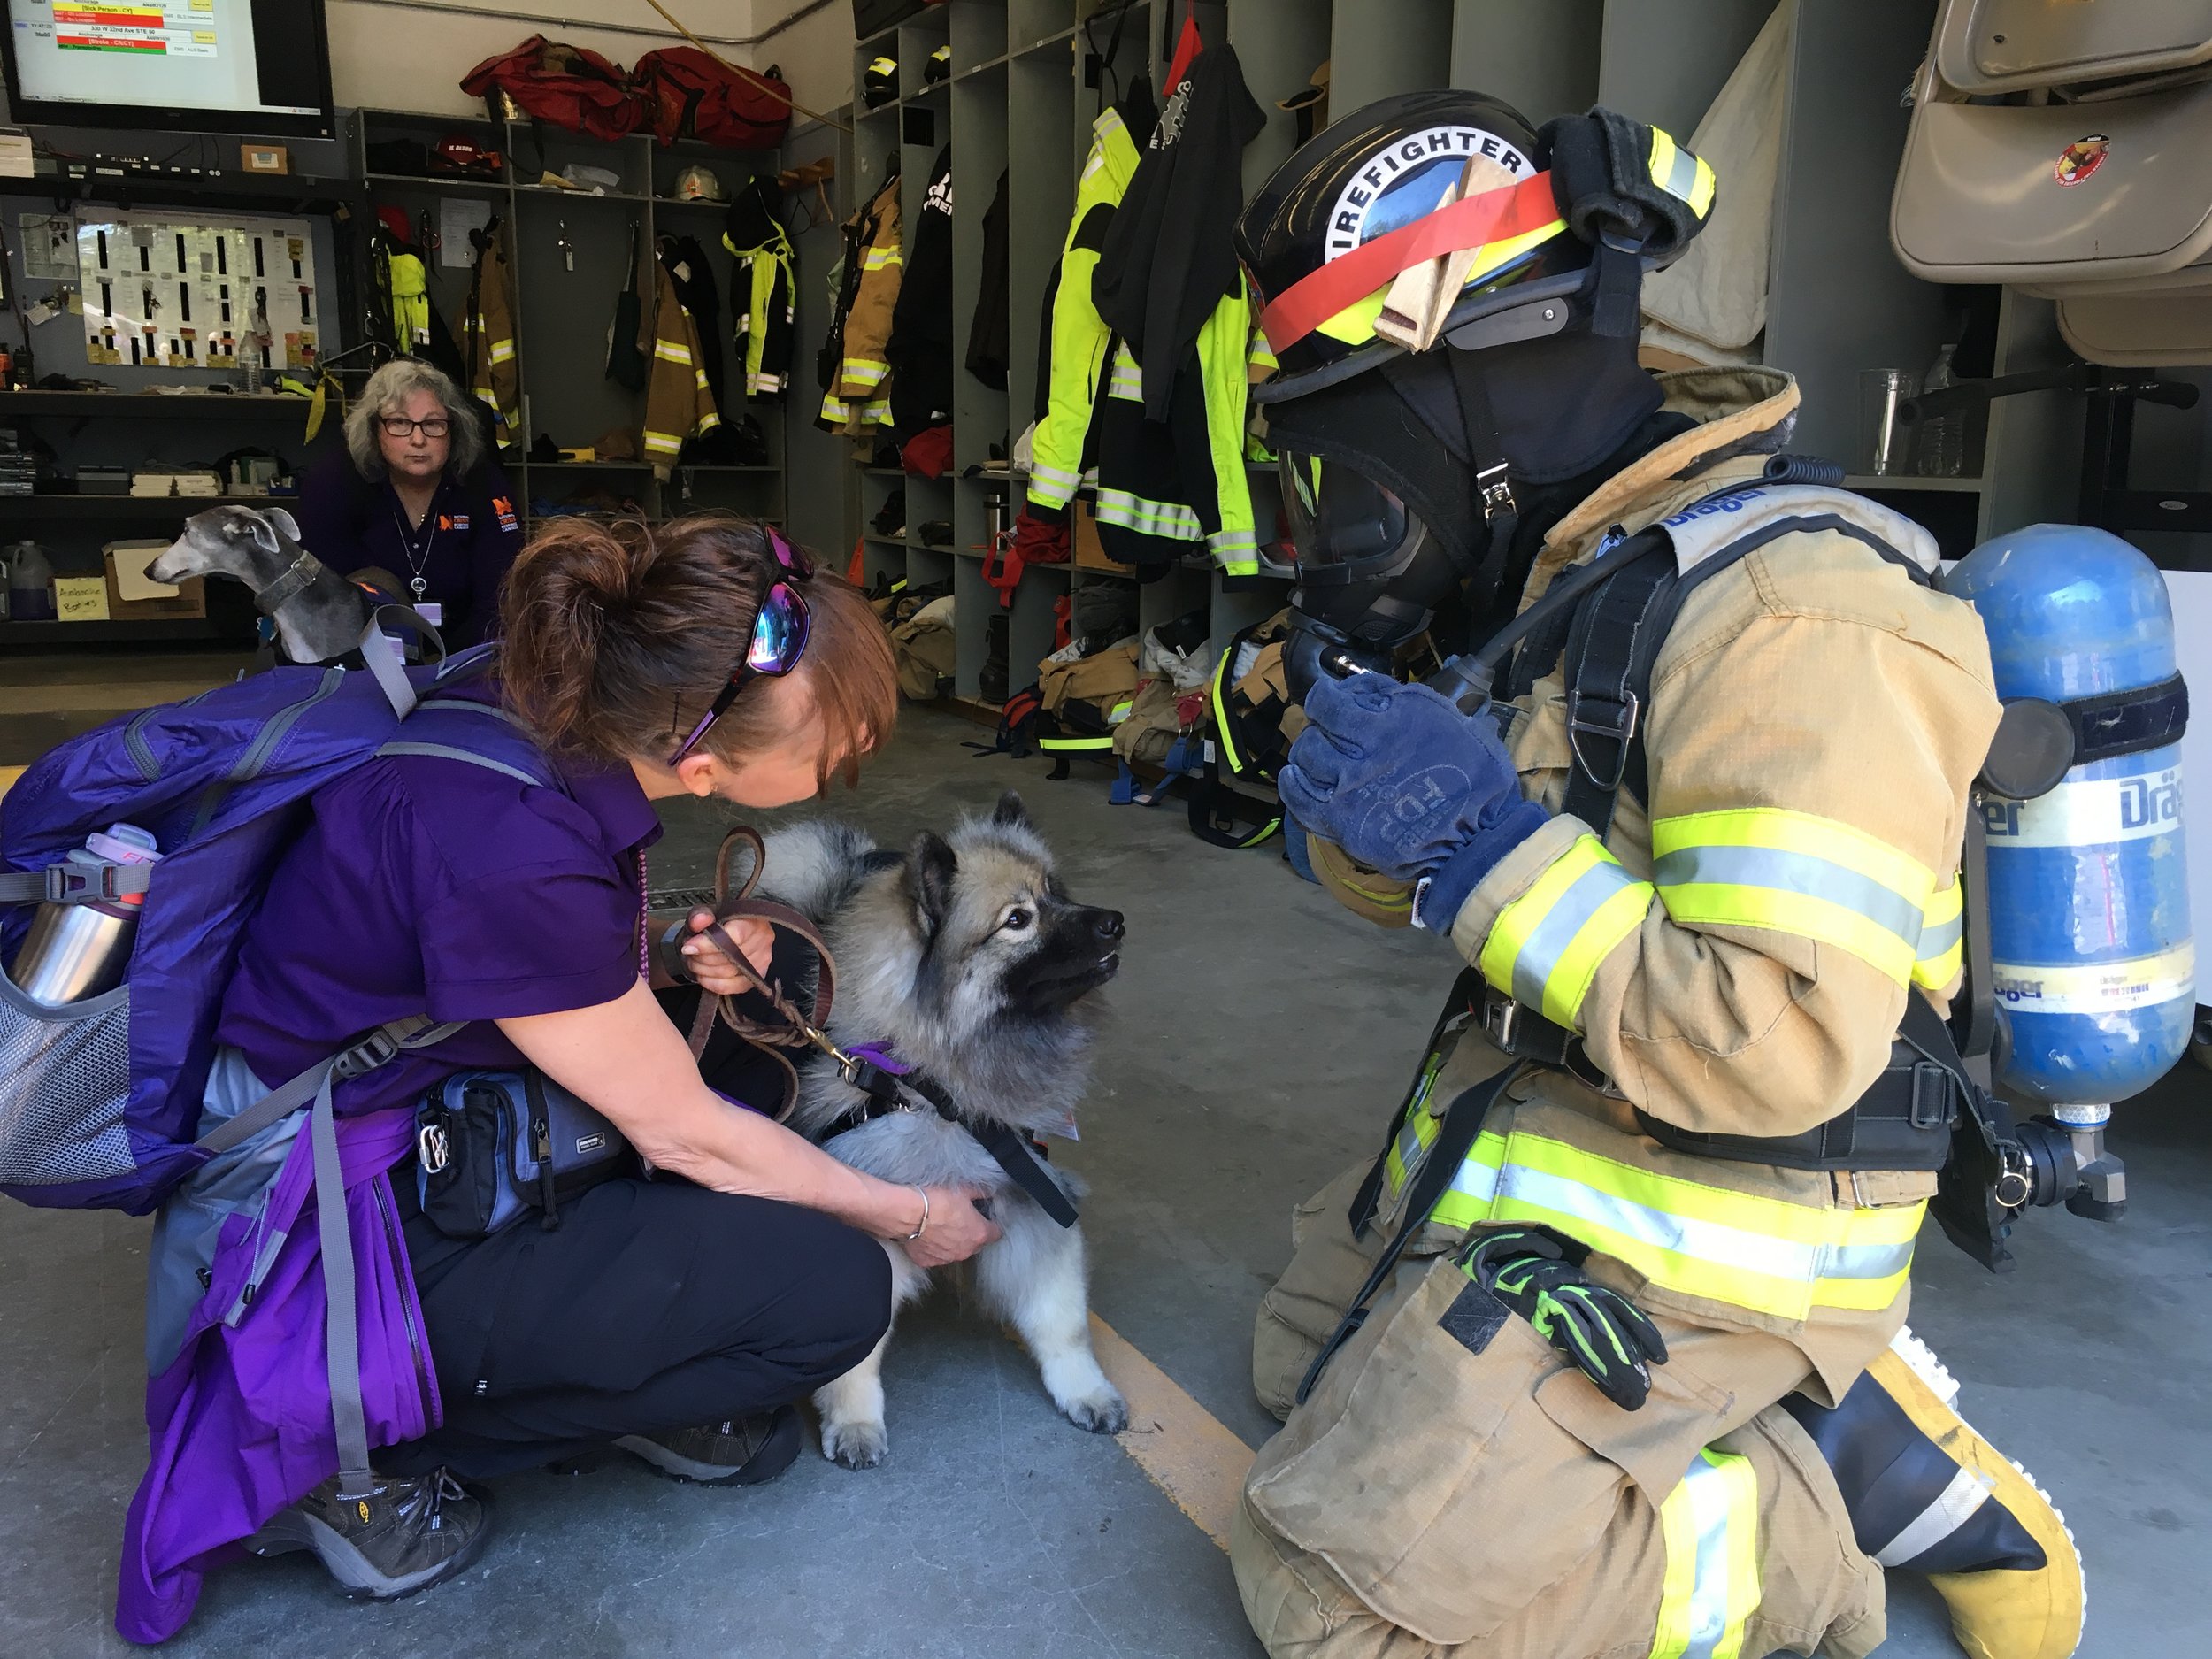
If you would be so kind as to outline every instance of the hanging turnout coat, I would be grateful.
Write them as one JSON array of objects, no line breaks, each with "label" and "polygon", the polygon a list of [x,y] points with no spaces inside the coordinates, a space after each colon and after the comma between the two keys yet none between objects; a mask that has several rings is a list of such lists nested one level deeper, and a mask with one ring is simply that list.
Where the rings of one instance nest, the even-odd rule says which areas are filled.
[{"label": "hanging turnout coat", "polygon": [[757,176],[741,191],[726,213],[722,244],[734,257],[730,296],[733,322],[733,342],[742,357],[742,391],[747,397],[780,396],[789,377],[795,328],[795,254],[787,230]]},{"label": "hanging turnout coat", "polygon": [[495,446],[503,448],[526,442],[521,422],[518,364],[515,337],[511,257],[507,227],[495,217],[483,230],[471,233],[479,252],[464,326],[462,347],[469,393],[493,412]]},{"label": "hanging turnout coat", "polygon": [[687,439],[718,428],[722,423],[709,383],[697,325],[680,300],[674,279],[665,266],[657,262],[652,361],[643,435],[645,454],[658,478],[666,480]]},{"label": "hanging turnout coat", "polygon": [[861,438],[890,423],[887,348],[902,276],[902,229],[898,178],[895,176],[847,223],[849,257],[857,261],[858,273],[848,273],[847,292],[852,296],[838,325],[840,342],[838,359],[827,378],[818,424],[826,429]]}]

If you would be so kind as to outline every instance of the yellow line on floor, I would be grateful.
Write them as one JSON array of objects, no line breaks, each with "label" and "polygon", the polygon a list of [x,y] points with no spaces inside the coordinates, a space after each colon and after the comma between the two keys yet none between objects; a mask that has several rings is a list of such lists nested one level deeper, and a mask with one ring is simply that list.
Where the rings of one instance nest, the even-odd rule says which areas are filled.
[{"label": "yellow line on floor", "polygon": [[1125,1396],[1130,1410],[1131,1427],[1117,1437],[1118,1444],[1171,1500],[1222,1549],[1228,1549],[1230,1525],[1253,1454],[1248,1447],[1154,1363],[1093,1313],[1090,1325],[1099,1362]]}]

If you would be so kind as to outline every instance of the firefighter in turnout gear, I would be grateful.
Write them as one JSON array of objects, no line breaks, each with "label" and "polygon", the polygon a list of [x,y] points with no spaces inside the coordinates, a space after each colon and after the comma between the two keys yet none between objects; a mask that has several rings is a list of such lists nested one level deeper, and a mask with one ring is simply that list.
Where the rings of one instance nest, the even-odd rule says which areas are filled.
[{"label": "firefighter in turnout gear", "polygon": [[[1340,120],[1293,156],[1245,211],[1237,237],[1280,369],[1262,388],[1299,565],[1286,669],[1309,719],[1278,782],[1333,887],[1363,913],[1446,934],[1466,961],[1381,1150],[1297,1210],[1294,1256],[1256,1320],[1255,1386],[1286,1424],[1248,1474],[1231,1551],[1248,1615],[1278,1659],[1868,1655],[1883,1640],[1886,1568],[1926,1574],[1976,1659],[2063,1659],[2078,1643],[2085,1600],[2079,1558],[2052,1503],[1953,1409],[1957,1386],[1905,1327],[1911,1253],[1968,1096],[1943,1014],[1961,985],[1960,859],[1970,787],[1999,720],[1986,640],[1973,610],[1938,588],[1935,542],[1919,526],[1837,488],[1839,470],[1786,451],[1799,396],[1787,375],[1758,368],[1650,377],[1635,362],[1640,280],[1698,234],[1717,188],[1710,169],[1663,133],[1598,110],[1535,129],[1495,99],[1450,89],[1400,96]],[[1394,680],[1394,653],[1425,630],[1453,661],[1431,686]]]}]

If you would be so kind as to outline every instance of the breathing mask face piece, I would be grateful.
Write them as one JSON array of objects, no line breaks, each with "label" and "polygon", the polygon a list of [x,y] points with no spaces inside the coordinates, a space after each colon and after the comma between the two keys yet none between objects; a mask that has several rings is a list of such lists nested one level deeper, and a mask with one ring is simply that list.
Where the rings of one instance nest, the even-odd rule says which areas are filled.
[{"label": "breathing mask face piece", "polygon": [[1298,700],[1323,676],[1363,669],[1389,673],[1396,650],[1427,627],[1435,607],[1456,591],[1464,578],[1459,557],[1398,492],[1349,461],[1326,458],[1304,449],[1286,446],[1278,451],[1283,498],[1297,572],[1285,658],[1288,690]]}]

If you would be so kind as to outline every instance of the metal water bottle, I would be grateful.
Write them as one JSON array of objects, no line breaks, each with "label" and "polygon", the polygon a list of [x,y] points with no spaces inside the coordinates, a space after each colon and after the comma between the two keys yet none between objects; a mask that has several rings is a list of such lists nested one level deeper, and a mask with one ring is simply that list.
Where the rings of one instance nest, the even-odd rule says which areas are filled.
[{"label": "metal water bottle", "polygon": [[[143,895],[134,894],[87,902],[42,904],[35,914],[9,976],[26,996],[53,1008],[97,996],[120,983],[132,953]],[[149,864],[159,861],[154,836],[131,824],[119,823],[89,836],[85,847],[69,852],[65,862],[95,871],[106,864]]]}]

